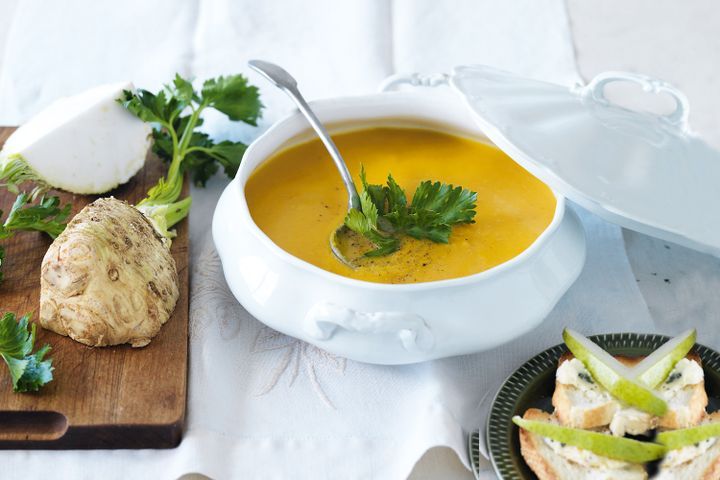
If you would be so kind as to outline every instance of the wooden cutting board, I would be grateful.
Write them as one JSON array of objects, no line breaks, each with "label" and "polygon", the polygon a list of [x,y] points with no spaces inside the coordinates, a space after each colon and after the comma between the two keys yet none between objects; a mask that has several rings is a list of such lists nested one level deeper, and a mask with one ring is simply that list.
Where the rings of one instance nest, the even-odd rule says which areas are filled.
[{"label": "wooden cutting board", "polygon": [[[91,348],[39,327],[35,347],[50,343],[54,368],[54,380],[36,393],[14,393],[6,366],[0,362],[0,449],[168,448],[176,446],[181,439],[186,400],[188,352],[188,227],[185,219],[178,226],[172,249],[180,280],[180,295],[174,314],[148,346],[135,349],[128,346]],[[12,238],[3,242],[6,249],[6,260],[3,266],[4,280],[0,285],[0,314],[10,310],[20,315],[31,311],[35,321],[39,307],[41,261],[51,241],[47,236],[34,232],[19,232]],[[142,199],[148,190],[165,171],[161,161],[150,154],[145,167],[128,183],[109,193],[133,204]],[[72,216],[97,197],[51,192],[60,196],[62,203],[72,202]],[[16,196],[3,189],[0,193],[0,208],[6,213]],[[15,128],[0,127],[0,146]]]}]

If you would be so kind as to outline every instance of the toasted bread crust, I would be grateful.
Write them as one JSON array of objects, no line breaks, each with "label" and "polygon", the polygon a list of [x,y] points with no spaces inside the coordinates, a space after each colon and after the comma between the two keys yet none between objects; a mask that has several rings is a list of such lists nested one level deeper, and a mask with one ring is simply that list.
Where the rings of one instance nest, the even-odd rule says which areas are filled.
[{"label": "toasted bread crust", "polygon": [[[542,438],[521,428],[520,433],[521,454],[530,468],[537,476],[541,480],[559,480],[557,473],[541,453],[541,447],[538,442],[542,442]],[[523,416],[524,419],[532,420],[551,421],[552,416],[540,410],[531,408],[527,410]]]},{"label": "toasted bread crust", "polygon": [[690,414],[687,418],[682,418],[677,415],[677,412],[670,410],[658,421],[658,426],[669,429],[676,429],[692,427],[699,424],[705,417],[705,412],[708,402],[708,398],[705,389],[704,381],[692,387],[685,387],[692,390],[692,395],[688,403]]},{"label": "toasted bread crust", "polygon": [[[692,394],[687,406],[691,412],[689,417],[684,419],[677,416],[677,412],[669,411],[659,420],[658,426],[663,428],[672,429],[687,428],[697,425],[706,418],[706,408],[708,404],[708,398],[705,387],[705,380],[691,387],[686,388],[692,389]],[[691,353],[685,357],[696,362],[702,367],[702,361],[699,355]],[[720,474],[719,476],[715,478],[720,478]]]},{"label": "toasted bread crust", "polygon": [[720,479],[720,457],[718,457],[709,467],[703,474],[701,480],[715,480]]},{"label": "toasted bread crust", "polygon": [[552,404],[555,409],[555,414],[563,425],[575,428],[582,428],[587,429],[605,426],[609,424],[617,410],[615,402],[609,402],[596,407],[583,410],[581,414],[576,415],[571,393],[575,388],[571,386],[557,383],[552,399]]}]

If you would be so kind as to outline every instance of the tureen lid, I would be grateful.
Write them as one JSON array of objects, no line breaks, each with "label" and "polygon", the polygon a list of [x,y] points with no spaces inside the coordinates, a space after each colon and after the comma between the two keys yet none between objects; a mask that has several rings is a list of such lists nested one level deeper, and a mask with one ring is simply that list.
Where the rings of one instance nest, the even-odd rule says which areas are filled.
[{"label": "tureen lid", "polygon": [[[708,253],[720,254],[720,155],[688,129],[688,102],[684,94],[665,82],[637,74],[613,72],[599,74],[587,86],[566,87],[526,78],[484,66],[463,66],[455,69],[449,80],[452,86],[463,95],[484,133],[499,147],[525,168],[560,193],[605,219],[628,228]],[[675,101],[676,107],[668,116],[630,110],[609,102],[604,95],[605,86],[614,81],[636,82],[649,92],[669,94]]]}]

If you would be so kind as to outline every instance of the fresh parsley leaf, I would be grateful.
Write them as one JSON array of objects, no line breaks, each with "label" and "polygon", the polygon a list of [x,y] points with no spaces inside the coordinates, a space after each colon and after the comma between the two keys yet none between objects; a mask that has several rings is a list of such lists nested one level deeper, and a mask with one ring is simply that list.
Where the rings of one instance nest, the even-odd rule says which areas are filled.
[{"label": "fresh parsley leaf", "polygon": [[430,211],[438,213],[438,218],[433,221],[438,224],[452,225],[456,223],[471,223],[476,213],[475,210],[477,197],[476,193],[462,188],[437,182],[423,181],[415,192],[412,202],[412,208],[416,211]]},{"label": "fresh parsley leaf", "polygon": [[368,194],[378,211],[384,211],[385,209],[386,194],[383,187],[380,185],[372,185],[367,182],[364,166],[361,165],[360,177],[364,192]]},{"label": "fresh parsley leaf", "polygon": [[247,79],[241,75],[232,75],[225,77],[221,76],[214,79],[206,80],[202,87],[202,101],[228,116],[231,121],[242,121],[251,125],[256,126],[262,107],[259,97],[258,88],[249,85]]},{"label": "fresh parsley leaf", "polygon": [[370,222],[368,218],[360,210],[353,208],[348,211],[345,220],[345,225],[349,227],[352,230],[366,237],[373,227]]},{"label": "fresh parsley leaf", "polygon": [[19,378],[14,386],[16,392],[23,392],[38,391],[44,385],[53,380],[53,374],[52,359],[44,359],[51,349],[50,345],[46,344],[35,353],[25,358],[27,362],[23,373]]},{"label": "fresh parsley leaf", "polygon": [[52,359],[44,359],[51,348],[46,345],[33,354],[32,351],[34,347],[36,331],[35,323],[28,329],[29,315],[24,315],[17,322],[14,313],[5,313],[0,320],[0,355],[7,365],[10,373],[14,391],[19,392],[37,391],[41,387],[53,379]]},{"label": "fresh parsley leaf", "polygon": [[374,244],[376,248],[363,254],[368,257],[372,257],[385,256],[398,250],[400,246],[399,240],[391,236],[387,236],[381,233],[378,229],[378,224],[379,212],[370,195],[366,189],[360,195],[360,199],[362,211],[354,208],[349,211],[345,219],[345,224],[352,230],[368,239]]},{"label": "fresh parsley leaf", "polygon": [[477,193],[463,188],[439,182],[423,181],[417,188],[409,205],[405,192],[397,183],[392,176],[388,175],[386,185],[374,185],[367,182],[365,170],[361,168],[360,178],[363,188],[360,198],[362,211],[353,208],[346,217],[345,222],[347,227],[366,238],[375,245],[375,249],[365,253],[364,256],[383,256],[397,251],[400,247],[400,235],[406,235],[419,239],[425,239],[440,243],[448,243],[454,225],[474,222]]},{"label": "fresh parsley leaf", "polygon": [[168,133],[159,129],[153,129],[152,134],[153,144],[151,150],[163,160],[168,162],[172,160],[173,144],[172,139]]},{"label": "fresh parsley leaf", "polygon": [[204,186],[207,180],[218,170],[218,166],[222,166],[225,173],[228,177],[233,178],[236,174],[247,146],[240,142],[234,142],[226,140],[218,143],[213,142],[206,133],[196,133],[191,141],[191,145],[195,146],[195,149],[186,156],[186,169],[192,172],[193,182],[199,186]]},{"label": "fresh parsley leaf", "polygon": [[164,126],[168,126],[172,121],[173,114],[178,114],[180,106],[176,98],[167,95],[165,90],[162,90],[156,95],[146,90],[140,89],[134,92],[128,91],[124,91],[122,96],[118,101],[129,111],[145,122],[154,123]]},{"label": "fresh parsley leaf", "polygon": [[238,142],[234,142],[225,140],[210,147],[207,153],[218,161],[224,168],[225,173],[230,177],[234,177],[239,167],[239,164],[247,148],[245,144]]},{"label": "fresh parsley leaf", "polygon": [[0,239],[8,238],[17,230],[44,232],[54,239],[65,229],[71,205],[67,204],[60,209],[60,201],[58,197],[41,197],[38,203],[28,205],[32,197],[24,192],[17,196],[5,221],[0,228]]},{"label": "fresh parsley leaf", "polygon": [[439,243],[448,243],[452,229],[451,225],[446,224],[441,222],[439,214],[430,210],[419,210],[409,214],[407,219],[403,227],[403,231],[408,235],[417,239],[427,239]]},{"label": "fresh parsley leaf", "polygon": [[387,211],[390,212],[402,210],[407,207],[407,200],[405,192],[396,182],[392,176],[393,175],[388,175],[387,186],[383,188],[387,199]]},{"label": "fresh parsley leaf", "polygon": [[[70,212],[71,205],[67,204],[60,209],[60,201],[58,197],[43,197],[35,204],[31,204],[32,195],[24,192],[17,196],[5,221],[0,227],[0,239],[6,239],[14,235],[15,231],[39,231],[47,234],[54,239],[65,229],[68,216]],[[6,250],[0,246],[0,269],[3,265]],[[4,276],[0,270],[0,282]],[[0,209],[0,217],[3,213]]]},{"label": "fresh parsley leaf", "polygon": [[199,100],[195,91],[192,85],[192,82],[183,78],[178,74],[176,73],[175,77],[173,80],[172,87],[167,88],[178,101],[180,105],[186,107],[191,104],[192,101],[198,102]]},{"label": "fresh parsley leaf", "polygon": [[379,215],[379,211],[367,192],[363,192],[360,196],[360,202],[363,216],[365,217],[368,227],[372,229],[377,229],[377,222]]}]

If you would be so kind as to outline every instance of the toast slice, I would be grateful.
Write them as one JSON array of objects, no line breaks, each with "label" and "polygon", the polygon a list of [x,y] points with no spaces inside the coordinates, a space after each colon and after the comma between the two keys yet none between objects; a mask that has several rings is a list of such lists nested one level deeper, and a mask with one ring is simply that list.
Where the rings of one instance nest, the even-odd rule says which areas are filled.
[{"label": "toast slice", "polygon": [[[581,362],[568,353],[560,357],[556,380],[556,387],[552,400],[556,416],[562,424],[570,427],[586,429],[608,427],[614,435],[622,436],[626,433],[636,435],[643,434],[657,427],[672,429],[685,428],[697,425],[704,417],[708,400],[702,375],[696,372],[702,372],[700,358],[693,354],[680,361],[668,378],[678,377],[686,367],[690,383],[686,385],[678,379],[660,386],[657,391],[668,402],[668,412],[662,417],[655,417],[645,412],[625,406],[594,381]],[[617,356],[618,360],[629,367],[640,362],[643,357],[629,357]],[[694,361],[697,365],[688,364]]]},{"label": "toast slice", "polygon": [[[539,435],[520,429],[520,439],[521,453],[527,464],[540,480],[564,480],[607,479],[640,480],[647,479],[648,475],[642,465],[633,464],[609,459],[596,455],[591,452],[564,445],[545,438]],[[556,417],[537,409],[528,409],[523,416],[526,419],[553,422],[558,422]]]},{"label": "toast slice", "polygon": [[[699,444],[669,452],[660,464],[658,474],[652,478],[660,480],[715,480],[720,479],[720,439],[716,438]],[[720,422],[720,413],[716,413],[706,416],[706,421],[713,422]]]}]

